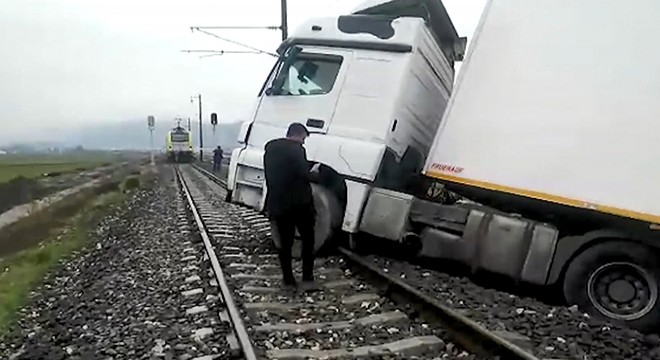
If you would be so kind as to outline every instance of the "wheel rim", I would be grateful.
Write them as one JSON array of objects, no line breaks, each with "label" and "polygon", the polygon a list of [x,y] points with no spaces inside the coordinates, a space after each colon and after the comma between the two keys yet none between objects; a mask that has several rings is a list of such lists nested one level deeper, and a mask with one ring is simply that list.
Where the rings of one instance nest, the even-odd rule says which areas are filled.
[{"label": "wheel rim", "polygon": [[618,262],[603,265],[594,271],[589,278],[587,286],[589,300],[596,309],[604,315],[614,319],[627,321],[639,319],[651,311],[658,301],[658,284],[648,271],[637,265],[625,262]]}]

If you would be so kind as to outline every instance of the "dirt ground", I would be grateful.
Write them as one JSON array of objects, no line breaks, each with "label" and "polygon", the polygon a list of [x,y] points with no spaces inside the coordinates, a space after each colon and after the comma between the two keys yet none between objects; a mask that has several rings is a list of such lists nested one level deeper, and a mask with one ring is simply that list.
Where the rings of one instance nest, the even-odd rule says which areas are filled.
[{"label": "dirt ground", "polygon": [[22,177],[18,177],[4,183],[0,183],[0,213],[4,212],[15,206],[29,202],[43,197],[49,194],[49,188],[40,184],[38,180]]},{"label": "dirt ground", "polygon": [[[140,165],[132,164],[127,166],[104,168],[80,174],[73,174],[68,177],[57,180],[51,179],[47,182],[25,179],[13,182],[16,193],[11,193],[7,183],[0,183],[0,191],[6,191],[6,193],[0,192],[0,204],[6,207],[9,201],[20,202],[40,194],[44,196],[67,188],[71,188],[88,182],[106,173],[111,176],[100,184],[83,190],[54,203],[47,207],[2,228],[0,232],[0,258],[35,245],[48,235],[51,229],[61,226],[72,216],[91,200],[100,195],[117,190],[121,181],[130,176],[134,177],[141,173]],[[11,194],[11,198],[5,198],[5,194]]]},{"label": "dirt ground", "polygon": [[103,173],[109,171],[112,167],[108,165],[91,171],[79,171],[67,173],[50,174],[49,176],[35,177],[32,178],[21,176],[16,177],[6,182],[0,182],[0,213],[7,211],[16,206],[28,203],[45,197],[68,188],[79,185],[97,178]]}]

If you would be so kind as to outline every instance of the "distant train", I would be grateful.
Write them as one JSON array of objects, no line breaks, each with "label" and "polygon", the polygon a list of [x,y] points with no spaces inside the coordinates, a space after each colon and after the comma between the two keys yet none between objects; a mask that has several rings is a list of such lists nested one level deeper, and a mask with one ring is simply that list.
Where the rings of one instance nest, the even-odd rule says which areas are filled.
[{"label": "distant train", "polygon": [[193,152],[192,133],[179,126],[177,126],[167,133],[166,142],[167,149],[166,150],[167,158],[168,162],[174,162],[178,163],[183,162],[191,162],[193,158]]}]

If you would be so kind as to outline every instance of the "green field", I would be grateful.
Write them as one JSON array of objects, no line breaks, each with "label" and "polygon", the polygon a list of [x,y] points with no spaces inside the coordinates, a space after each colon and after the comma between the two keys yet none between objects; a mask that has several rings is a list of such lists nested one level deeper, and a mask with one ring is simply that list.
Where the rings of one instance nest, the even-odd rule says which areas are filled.
[{"label": "green field", "polygon": [[[149,187],[156,174],[152,172],[109,181],[106,185],[68,198],[55,205],[59,209],[41,211],[21,220],[22,224],[10,233],[0,233],[0,307],[0,344],[8,333],[17,318],[18,310],[25,305],[32,290],[41,283],[45,275],[50,271],[62,265],[61,261],[66,260],[89,244],[88,239],[89,233],[109,210],[122,204],[127,193],[136,189]],[[14,246],[17,242],[24,245],[7,253],[8,240]]]},{"label": "green field", "polygon": [[94,168],[106,163],[114,162],[118,160],[118,156],[108,153],[92,153],[88,154],[62,155],[4,155],[0,156],[0,183],[6,182],[12,179],[20,176],[28,178],[34,178],[39,177],[46,173],[60,173],[77,172]]},{"label": "green field", "polygon": [[[124,195],[118,191],[104,194],[86,204],[76,216],[68,219],[48,219],[48,223],[40,224],[40,226],[48,228],[51,236],[37,245],[4,258],[0,259],[0,342],[7,333],[16,317],[18,309],[25,304],[31,291],[43,278],[46,273],[57,265],[59,261],[68,257],[85,246],[88,232],[92,227],[110,207],[120,204]],[[58,229],[53,227],[61,226],[64,221],[64,226]],[[63,233],[65,228],[69,231]]]}]

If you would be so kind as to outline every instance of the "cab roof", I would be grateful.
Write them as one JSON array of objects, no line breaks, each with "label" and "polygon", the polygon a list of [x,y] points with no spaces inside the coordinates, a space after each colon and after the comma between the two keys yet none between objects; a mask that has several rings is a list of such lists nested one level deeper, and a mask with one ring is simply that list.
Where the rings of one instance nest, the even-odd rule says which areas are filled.
[{"label": "cab roof", "polygon": [[359,15],[383,15],[399,17],[419,17],[425,19],[430,26],[436,38],[446,47],[453,48],[456,60],[462,60],[465,50],[467,39],[459,36],[449,15],[441,0],[366,0],[352,11],[352,14]]}]

